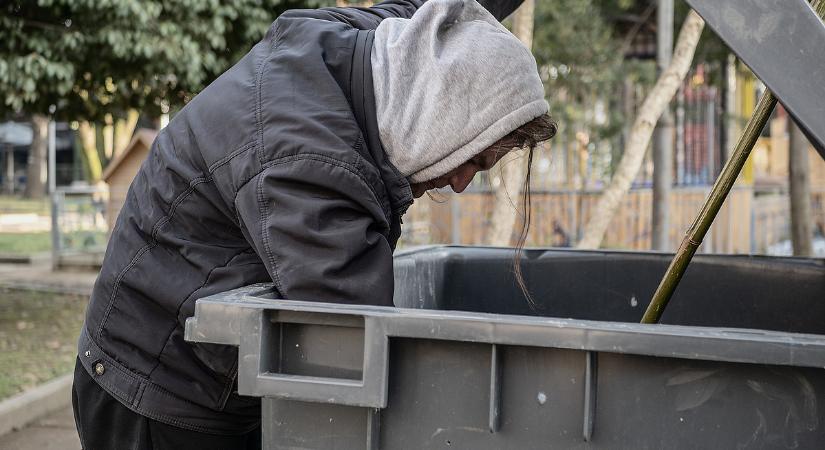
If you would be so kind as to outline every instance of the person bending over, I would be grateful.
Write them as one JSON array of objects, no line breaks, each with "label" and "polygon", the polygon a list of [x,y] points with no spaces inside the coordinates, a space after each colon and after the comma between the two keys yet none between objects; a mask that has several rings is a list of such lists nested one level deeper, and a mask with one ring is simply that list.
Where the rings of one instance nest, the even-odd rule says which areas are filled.
[{"label": "person bending over", "polygon": [[133,182],[113,230],[80,337],[73,392],[76,423],[84,449],[209,449],[260,448],[260,400],[237,395],[237,347],[185,342],[184,321],[193,314],[196,299],[254,283],[271,282],[282,299],[392,306],[393,281],[392,254],[401,231],[401,217],[413,201],[430,189],[449,186],[461,193],[477,172],[489,169],[508,151],[549,139],[555,132],[533,56],[499,21],[519,6],[520,0],[487,1],[488,10],[474,0],[391,0],[369,8],[337,8],[286,11],[272,25],[263,40],[180,111],[158,135],[147,158]]}]

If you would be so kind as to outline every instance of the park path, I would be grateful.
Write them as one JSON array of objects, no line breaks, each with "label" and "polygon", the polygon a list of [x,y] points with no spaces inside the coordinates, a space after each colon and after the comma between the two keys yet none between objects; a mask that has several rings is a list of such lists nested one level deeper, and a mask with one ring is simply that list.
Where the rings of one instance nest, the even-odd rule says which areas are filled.
[{"label": "park path", "polygon": [[76,430],[71,407],[67,407],[49,415],[22,429],[0,436],[0,450],[81,450],[81,445]]},{"label": "park path", "polygon": [[[0,436],[0,450],[77,450],[81,448],[74,421],[71,406],[69,405],[38,420],[26,427]],[[91,271],[68,271],[52,272],[50,264],[42,264],[28,265],[0,264],[0,286],[82,294],[89,295],[98,273]]]},{"label": "park path", "polygon": [[0,264],[0,286],[7,287],[79,294],[84,295],[89,295],[96,279],[98,272],[86,270],[64,270],[52,272],[49,260],[28,264]]}]

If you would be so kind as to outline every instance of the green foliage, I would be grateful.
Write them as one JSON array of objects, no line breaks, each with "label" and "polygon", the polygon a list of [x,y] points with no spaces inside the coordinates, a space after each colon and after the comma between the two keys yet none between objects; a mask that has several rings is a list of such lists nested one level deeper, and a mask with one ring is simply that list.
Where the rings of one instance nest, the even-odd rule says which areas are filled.
[{"label": "green foliage", "polygon": [[0,233],[0,255],[29,255],[48,252],[51,250],[51,236],[49,232],[32,232],[28,233]]},{"label": "green foliage", "polygon": [[235,62],[263,37],[271,22],[284,10],[308,5],[303,0],[16,0],[0,5],[0,114],[12,112],[46,113],[53,104],[57,115],[64,118],[98,120],[106,114],[121,115],[127,108],[136,108],[151,116],[158,116],[163,100],[172,108],[179,107]]},{"label": "green foliage", "polygon": [[607,99],[614,102],[619,99],[625,78],[645,86],[655,81],[655,63],[651,61],[638,61],[624,58],[624,42],[617,32],[614,19],[618,14],[635,9],[645,2],[626,0],[607,2],[596,0],[542,0],[537,2],[533,49],[542,73],[554,113],[561,122],[581,124],[592,132],[598,138],[608,138],[618,133],[624,123],[621,106],[605,104],[603,118],[593,112],[596,101]]},{"label": "green foliage", "polygon": [[[732,53],[727,46],[716,34],[710,27],[706,26],[703,31],[694,57],[694,61],[700,61],[706,63],[710,69],[706,74],[705,82],[721,88],[724,84],[726,59]],[[678,1],[674,4],[677,28],[684,20],[691,8],[686,2]]]},{"label": "green foliage", "polygon": [[[655,3],[651,0],[537,0],[533,51],[542,69],[549,96],[552,100],[559,94],[564,95],[564,104],[557,104],[554,113],[569,119],[583,120],[583,110],[592,108],[594,99],[619,99],[624,80],[649,88],[656,80],[655,61],[624,58],[632,31],[627,29],[628,24],[645,20],[655,23],[656,17]],[[713,32],[706,27],[696,53],[695,61],[710,62],[724,61],[730,51]],[[685,2],[676,1],[674,32],[675,36],[690,9]],[[608,122],[619,123],[626,119],[617,114],[609,118]],[[609,126],[601,130],[608,134],[617,132],[621,127]],[[619,114],[622,108],[609,108]],[[722,81],[713,79],[717,84]]]},{"label": "green foliage", "polygon": [[[634,120],[633,108],[638,107],[646,92],[656,82],[657,74],[655,58],[642,60],[626,57],[633,37],[637,33],[655,34],[656,16],[656,3],[652,0],[537,0],[533,48],[545,85],[552,113],[560,124],[560,134],[571,140],[575,138],[586,145],[595,171],[594,176],[609,175],[622,147],[622,133]],[[729,50],[712,32],[706,29],[693,60],[708,63],[714,70],[707,74],[707,82],[719,85],[724,81],[719,77]],[[685,2],[677,1],[675,5],[674,41],[689,9]],[[627,87],[632,90],[630,110],[626,111],[623,96]]]},{"label": "green foliage", "polygon": [[31,214],[48,215],[50,210],[48,200],[44,199],[23,199],[16,196],[0,195],[0,214]]}]

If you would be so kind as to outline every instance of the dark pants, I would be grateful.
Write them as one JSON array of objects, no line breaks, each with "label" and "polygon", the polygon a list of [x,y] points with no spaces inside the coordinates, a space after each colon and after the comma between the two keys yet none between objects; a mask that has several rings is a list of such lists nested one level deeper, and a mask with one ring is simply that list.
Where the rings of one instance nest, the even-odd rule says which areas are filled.
[{"label": "dark pants", "polygon": [[229,449],[256,450],[261,448],[261,433],[259,429],[243,435],[233,436],[217,435],[187,430],[162,423],[142,416],[130,410],[102,389],[86,372],[78,361],[75,368],[72,398],[75,420],[83,450],[142,450],[159,449],[182,450],[188,449],[207,450],[222,450]]}]

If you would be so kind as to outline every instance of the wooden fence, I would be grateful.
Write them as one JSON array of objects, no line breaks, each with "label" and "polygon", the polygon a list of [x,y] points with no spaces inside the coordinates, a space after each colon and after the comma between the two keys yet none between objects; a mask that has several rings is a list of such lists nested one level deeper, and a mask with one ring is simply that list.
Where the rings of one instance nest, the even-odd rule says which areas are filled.
[{"label": "wooden fence", "polygon": [[[748,187],[736,187],[730,194],[699,251],[707,253],[765,253],[770,245],[789,238],[789,207],[787,194],[758,192]],[[489,192],[479,191],[447,196],[442,203],[430,200],[417,201],[405,217],[405,232],[402,238],[402,245],[414,245],[438,243],[483,244],[490,225],[493,198]],[[600,192],[589,191],[549,190],[532,193],[532,219],[527,246],[572,246],[581,235],[584,226],[591,216]],[[603,243],[603,247],[646,251],[651,245],[651,207],[652,193],[650,189],[634,189],[625,198],[622,205],[611,223]],[[708,192],[708,187],[674,188],[671,195],[670,246],[675,249],[697,214]],[[816,225],[821,232],[825,227],[825,189],[815,190],[812,200]]]}]

